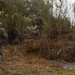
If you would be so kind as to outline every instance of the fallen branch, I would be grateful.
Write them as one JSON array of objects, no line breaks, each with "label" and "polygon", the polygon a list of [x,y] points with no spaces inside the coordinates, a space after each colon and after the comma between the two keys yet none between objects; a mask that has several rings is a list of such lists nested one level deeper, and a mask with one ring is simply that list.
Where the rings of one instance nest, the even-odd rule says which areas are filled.
[{"label": "fallen branch", "polygon": [[62,49],[61,47],[57,54],[58,55],[59,55]]}]

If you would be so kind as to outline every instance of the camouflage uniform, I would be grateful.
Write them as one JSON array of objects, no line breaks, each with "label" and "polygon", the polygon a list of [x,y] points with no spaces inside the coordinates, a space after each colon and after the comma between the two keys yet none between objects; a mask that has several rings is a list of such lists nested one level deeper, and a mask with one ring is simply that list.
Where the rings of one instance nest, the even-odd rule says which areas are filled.
[{"label": "camouflage uniform", "polygon": [[4,28],[0,28],[0,57],[3,61],[2,57],[3,59],[3,51],[2,46],[4,43],[5,42],[6,42],[8,36],[5,29]]},{"label": "camouflage uniform", "polygon": [[2,56],[3,55],[2,44],[3,44],[1,40],[0,41],[0,55]]},{"label": "camouflage uniform", "polygon": [[9,40],[8,39],[8,34],[7,34],[5,29],[4,28],[0,28],[0,40],[5,41]]},{"label": "camouflage uniform", "polygon": [[38,30],[40,37],[42,35],[43,27],[43,21],[39,15],[34,21],[35,25],[34,29],[35,27],[35,30]]}]

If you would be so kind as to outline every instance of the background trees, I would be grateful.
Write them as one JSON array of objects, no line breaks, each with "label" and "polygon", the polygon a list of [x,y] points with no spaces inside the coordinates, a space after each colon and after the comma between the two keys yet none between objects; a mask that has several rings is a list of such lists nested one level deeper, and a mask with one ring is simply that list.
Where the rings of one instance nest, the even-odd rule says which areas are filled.
[{"label": "background trees", "polygon": [[[66,15],[68,11],[67,6],[67,2],[63,0],[59,0],[59,2],[58,2],[55,0],[46,0],[48,1],[42,0],[37,1],[39,0],[0,0],[0,21],[1,25],[0,26],[5,28],[7,31],[9,35],[10,40],[12,36],[13,36],[13,38],[14,38],[18,37],[16,36],[17,35],[22,35],[24,37],[23,35],[26,34],[26,32],[28,32],[27,26],[32,26],[32,21],[38,13],[40,13],[43,19],[44,25],[45,25],[44,32],[46,35],[47,33],[47,36],[51,38],[51,39],[60,37],[60,39],[63,35],[61,34],[65,33],[69,33],[71,31],[71,27],[70,29],[71,25],[70,21],[66,16]],[[64,6],[64,3],[66,3],[66,6]],[[13,35],[10,35],[12,34],[13,34]],[[20,34],[19,33],[20,31]],[[15,35],[14,34],[17,34]]]}]

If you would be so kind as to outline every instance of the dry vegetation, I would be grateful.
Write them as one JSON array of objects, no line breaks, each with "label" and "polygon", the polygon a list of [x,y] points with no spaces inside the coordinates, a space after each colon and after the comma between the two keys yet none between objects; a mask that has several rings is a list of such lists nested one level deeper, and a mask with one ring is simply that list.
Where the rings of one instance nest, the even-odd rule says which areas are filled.
[{"label": "dry vegetation", "polygon": [[39,55],[41,57],[42,57],[48,60],[58,60],[59,59],[64,60],[70,62],[75,61],[75,55],[74,57],[75,51],[75,42],[60,41],[54,41],[54,42],[48,39],[49,38],[43,38],[45,39],[40,39],[36,40],[36,39],[25,40],[21,45],[18,45],[14,46],[16,45],[12,46],[10,45],[5,48],[8,48],[8,50],[4,50],[5,52],[4,53],[4,57],[7,57],[9,60],[9,57],[13,57],[12,58],[16,56],[14,55],[20,56],[24,56],[32,54],[36,55],[34,56]]},{"label": "dry vegetation", "polygon": [[[0,73],[4,73],[0,75],[50,75],[51,73],[54,69],[52,68],[55,68],[55,70],[64,69],[62,65],[54,61],[60,60],[70,62],[75,62],[75,29],[74,22],[72,25],[70,21],[66,16],[68,12],[67,6],[64,6],[64,1],[63,0],[59,0],[60,4],[60,5],[56,2],[55,1],[56,7],[56,12],[53,12],[54,0],[52,0],[49,4],[49,1],[45,2],[44,0],[17,0],[10,0],[4,1],[6,0],[0,0],[0,24],[1,22],[0,27],[1,27],[5,28],[8,34],[8,43],[10,43],[9,45],[4,46],[3,51],[4,56],[3,57],[4,60],[2,61],[0,61]],[[33,33],[34,20],[38,14],[39,12],[41,16],[43,21],[43,27],[42,36],[44,36],[43,38],[39,38],[37,35],[37,39],[35,36],[32,36],[29,34]],[[15,45],[13,43],[16,41],[17,38],[17,42],[15,42],[19,44]],[[63,7],[65,8],[63,12]],[[67,1],[65,1],[66,3],[67,5]],[[11,47],[11,45],[10,44],[13,44]],[[55,16],[53,15],[54,13],[55,15]],[[40,72],[42,73],[39,73]]]},{"label": "dry vegetation", "polygon": [[65,68],[66,64],[63,62],[61,64],[61,61],[59,62],[56,61],[59,60],[70,62],[74,62],[75,60],[75,44],[74,42],[60,41],[52,41],[47,38],[43,38],[41,39],[32,39],[28,40],[30,39],[24,41],[20,46],[20,44],[11,46],[12,45],[9,45],[3,48],[4,50],[3,54],[4,53],[3,59],[5,60],[1,61],[0,62],[0,73],[4,73],[0,75],[6,75],[4,74],[9,75],[39,75],[37,74],[42,75],[49,75],[57,71],[62,70],[71,70],[75,69],[75,66],[74,68],[71,66],[74,66],[69,64],[68,66],[70,66]]},{"label": "dry vegetation", "polygon": [[[38,41],[37,45],[37,49],[39,46],[38,45],[39,41],[33,40],[27,42],[29,43],[28,44],[24,44],[20,46],[21,45],[13,46],[9,46],[11,45],[4,47],[4,57],[3,55],[4,60],[2,61],[0,61],[0,71],[1,75],[29,75],[34,74],[32,75],[36,75],[40,74],[38,75],[46,74],[44,75],[49,74],[52,72],[53,72],[51,68],[61,69],[59,68],[63,69],[61,65],[56,63],[57,62],[49,61],[48,61],[40,57],[42,56],[38,55],[37,54],[38,51],[39,52],[38,50],[37,52],[34,50],[36,50],[36,41],[37,43]],[[34,41],[34,43],[33,43],[31,44],[32,41]],[[35,43],[35,45],[34,45],[33,44]],[[32,48],[32,44],[33,46],[33,47]]]}]

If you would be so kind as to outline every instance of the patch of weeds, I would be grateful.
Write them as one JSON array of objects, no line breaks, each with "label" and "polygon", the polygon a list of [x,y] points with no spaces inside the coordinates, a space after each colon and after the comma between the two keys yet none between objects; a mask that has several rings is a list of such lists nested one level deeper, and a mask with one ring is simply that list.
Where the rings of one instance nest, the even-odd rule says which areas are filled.
[{"label": "patch of weeds", "polygon": [[75,75],[75,71],[57,71],[58,72],[55,72],[51,75]]},{"label": "patch of weeds", "polygon": [[56,72],[55,72],[51,75],[67,75],[67,72],[65,71],[58,71]]},{"label": "patch of weeds", "polygon": [[68,73],[71,75],[75,75],[75,70],[71,71]]},{"label": "patch of weeds", "polygon": [[24,75],[38,75],[38,72],[34,70],[32,71],[24,72]]}]

